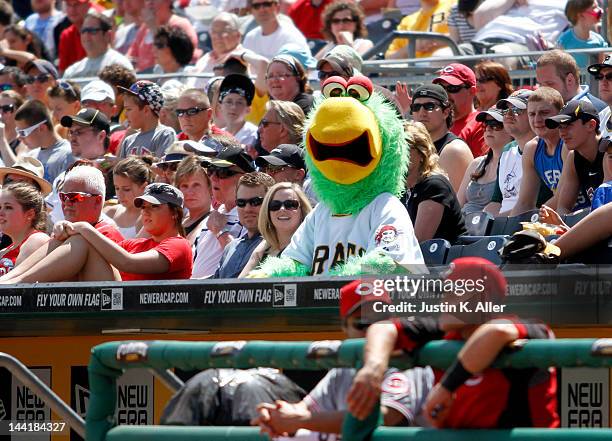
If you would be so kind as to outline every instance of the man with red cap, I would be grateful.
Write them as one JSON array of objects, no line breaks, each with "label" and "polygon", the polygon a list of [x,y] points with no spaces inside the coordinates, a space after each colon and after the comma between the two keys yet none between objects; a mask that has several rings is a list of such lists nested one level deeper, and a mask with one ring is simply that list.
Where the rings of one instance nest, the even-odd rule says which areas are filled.
[{"label": "man with red cap", "polygon": [[[259,416],[251,423],[261,427],[262,431],[268,433],[271,437],[292,436],[300,429],[306,429],[311,432],[298,431],[296,438],[302,440],[316,440],[323,439],[334,441],[339,438],[335,435],[341,433],[343,421],[347,412],[346,398],[356,370],[351,368],[335,368],[330,371],[300,403],[292,404],[282,401],[277,401],[273,404],[263,403],[258,406]],[[425,399],[433,384],[434,376],[430,367],[422,368],[418,367],[404,371],[393,368],[385,370],[377,387],[381,390],[381,411],[386,426],[403,425],[421,426],[427,423],[420,413]],[[389,296],[383,289],[377,290],[371,281],[357,280],[341,288],[340,293],[340,312],[343,330],[349,338],[363,338],[369,326],[377,319],[388,319],[390,314],[377,312],[376,303],[391,303]],[[330,434],[326,438],[319,437],[317,432]]]},{"label": "man with red cap", "polygon": [[468,67],[459,63],[451,63],[439,71],[439,76],[433,80],[433,83],[438,84],[446,90],[450,101],[453,112],[453,124],[450,130],[451,132],[465,141],[468,145],[472,153],[475,158],[481,156],[486,153],[486,147],[484,143],[484,124],[476,121],[476,117],[479,112],[474,107],[474,99],[476,91],[476,80],[475,73]]},{"label": "man with red cap", "polygon": [[[457,313],[443,312],[438,319],[427,317],[414,317],[372,324],[367,331],[364,355],[364,366],[356,375],[347,399],[349,411],[358,419],[365,419],[370,413],[380,394],[380,383],[388,367],[389,358],[394,349],[400,348],[410,352],[430,341],[441,339],[466,341],[454,363],[444,372],[436,370],[436,384],[429,394],[424,405],[423,413],[433,426],[441,428],[464,428],[559,427],[556,397],[556,374],[554,368],[544,369],[533,368],[523,369],[513,368],[497,369],[490,366],[500,352],[518,339],[553,338],[552,331],[544,324],[522,320],[514,316],[493,319],[485,306],[485,313],[476,313],[478,306],[503,300],[507,286],[505,278],[500,270],[489,261],[478,257],[467,257],[454,260],[445,281],[455,288],[450,294],[468,303],[468,311]],[[467,292],[468,285],[473,287],[472,293]]]}]

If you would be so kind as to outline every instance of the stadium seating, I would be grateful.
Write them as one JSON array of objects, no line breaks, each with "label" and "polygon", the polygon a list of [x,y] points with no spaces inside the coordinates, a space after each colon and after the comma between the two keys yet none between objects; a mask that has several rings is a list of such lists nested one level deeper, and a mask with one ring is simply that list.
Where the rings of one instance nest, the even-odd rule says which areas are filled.
[{"label": "stadium seating", "polygon": [[480,238],[480,240],[467,245],[454,245],[449,249],[445,263],[450,263],[455,259],[461,257],[468,257],[475,256],[482,257],[498,265],[502,263],[499,251],[503,246],[506,240],[505,236],[500,235],[498,236],[488,236]]},{"label": "stadium seating", "polygon": [[424,260],[427,265],[441,265],[445,263],[448,251],[451,247],[450,243],[444,239],[433,239],[422,242],[420,245]]},{"label": "stadium seating", "polygon": [[539,218],[539,210],[532,210],[513,217],[496,217],[493,222],[489,234],[494,236],[499,235],[511,235],[522,230],[521,222],[537,222]]},{"label": "stadium seating", "polygon": [[313,56],[317,54],[327,43],[327,41],[319,39],[308,39],[307,42],[310,49],[311,53]]},{"label": "stadium seating", "polygon": [[585,217],[590,213],[590,208],[586,208],[575,212],[565,215],[562,216],[562,220],[570,227],[572,227]]},{"label": "stadium seating", "polygon": [[477,212],[471,213],[465,216],[465,224],[467,231],[468,235],[473,236],[484,236],[488,235],[491,229],[494,219],[489,213],[483,212]]}]

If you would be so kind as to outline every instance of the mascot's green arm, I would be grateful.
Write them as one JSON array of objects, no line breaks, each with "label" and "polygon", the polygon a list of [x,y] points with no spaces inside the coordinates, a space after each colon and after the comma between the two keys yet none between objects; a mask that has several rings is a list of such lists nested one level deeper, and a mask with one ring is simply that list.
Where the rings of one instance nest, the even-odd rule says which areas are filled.
[{"label": "mascot's green arm", "polygon": [[330,272],[330,275],[342,276],[346,276],[368,274],[376,275],[395,274],[409,274],[408,270],[394,261],[390,256],[378,251],[374,251],[360,256],[352,256],[348,261],[343,264],[335,266]]},{"label": "mascot's green arm", "polygon": [[284,257],[268,257],[259,267],[256,271],[264,273],[268,277],[294,277],[310,276],[311,274],[310,268],[290,258]]}]

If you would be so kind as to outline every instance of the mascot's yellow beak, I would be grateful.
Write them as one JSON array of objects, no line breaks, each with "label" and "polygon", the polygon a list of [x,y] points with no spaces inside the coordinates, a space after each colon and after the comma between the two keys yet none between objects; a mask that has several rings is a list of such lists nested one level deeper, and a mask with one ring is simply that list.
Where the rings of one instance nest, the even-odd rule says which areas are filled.
[{"label": "mascot's yellow beak", "polygon": [[314,164],[326,178],[334,182],[347,185],[353,184],[365,178],[378,166],[382,153],[382,146],[381,135],[375,115],[368,107],[352,97],[332,97],[324,100],[318,108],[306,136],[306,146]]}]

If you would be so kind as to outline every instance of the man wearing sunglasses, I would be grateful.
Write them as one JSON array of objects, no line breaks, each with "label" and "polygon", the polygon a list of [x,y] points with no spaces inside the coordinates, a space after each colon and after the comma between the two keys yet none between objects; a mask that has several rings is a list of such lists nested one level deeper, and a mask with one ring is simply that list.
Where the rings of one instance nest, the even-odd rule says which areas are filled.
[{"label": "man wearing sunglasses", "polygon": [[55,86],[59,75],[52,63],[46,60],[38,59],[26,63],[24,67],[25,79],[25,88],[28,98],[32,99],[36,99],[43,102],[48,106],[49,102],[47,94],[48,88]]},{"label": "man wearing sunglasses", "polygon": [[268,190],[276,183],[269,175],[259,172],[253,172],[241,175],[236,192],[236,203],[239,222],[246,230],[246,234],[233,240],[225,247],[219,266],[213,278],[237,278],[244,268],[254,250],[262,239],[258,226],[258,219],[261,206]]},{"label": "man wearing sunglasses", "polygon": [[279,19],[280,7],[278,0],[248,0],[247,5],[259,27],[257,27],[246,34],[243,41],[244,48],[248,49],[260,55],[270,59],[277,55],[283,45],[290,43],[297,44],[310,55],[311,52],[306,39],[302,33],[296,28],[291,20],[288,21]]},{"label": "man wearing sunglasses", "polygon": [[182,132],[178,137],[179,140],[188,140],[200,142],[210,137],[210,135],[230,135],[215,125],[211,120],[213,111],[208,96],[201,89],[187,89],[180,94],[175,110]]},{"label": "man wearing sunglasses", "polygon": [[207,226],[198,237],[194,245],[194,264],[191,278],[206,278],[212,276],[217,269],[223,250],[233,238],[241,237],[245,232],[239,221],[236,200],[236,190],[241,176],[255,171],[250,157],[235,140],[232,145],[228,140],[227,146],[223,148],[215,158],[203,160],[203,165],[206,169],[211,182],[213,205],[216,209],[212,210],[208,218]]},{"label": "man wearing sunglasses", "polygon": [[32,101],[28,101],[19,108],[15,114],[15,123],[18,136],[31,150],[28,155],[36,158],[42,163],[45,169],[45,173],[44,177],[47,181],[51,182],[71,164],[74,160],[69,142],[59,136],[55,130],[49,110],[39,101],[36,100]]},{"label": "man wearing sunglasses", "polygon": [[472,153],[474,158],[481,156],[486,153],[486,147],[484,143],[484,125],[476,121],[477,112],[474,107],[474,99],[476,91],[476,78],[474,72],[468,67],[462,64],[456,63],[451,63],[440,70],[438,77],[433,80],[433,84],[438,84],[446,90],[453,112],[453,124],[449,131],[465,141],[469,147]]},{"label": "man wearing sunglasses", "polygon": [[85,17],[80,33],[81,42],[86,54],[86,57],[69,66],[64,73],[63,78],[67,79],[81,77],[95,77],[105,67],[112,64],[119,64],[133,71],[132,63],[122,54],[111,48],[112,36],[112,23],[111,19],[100,13],[94,12],[89,12]]},{"label": "man wearing sunglasses", "polygon": [[608,106],[599,112],[600,122],[600,130],[603,138],[612,134],[612,123],[611,119],[612,111],[612,55],[607,55],[602,63],[596,63],[589,66],[588,69],[589,74],[598,81],[599,98],[603,100]]},{"label": "man wearing sunglasses", "polygon": [[335,76],[339,76],[348,81],[356,72],[362,69],[363,60],[360,55],[349,46],[345,45],[337,45],[319,60],[316,67],[318,71],[318,77],[321,84],[330,77]]}]

